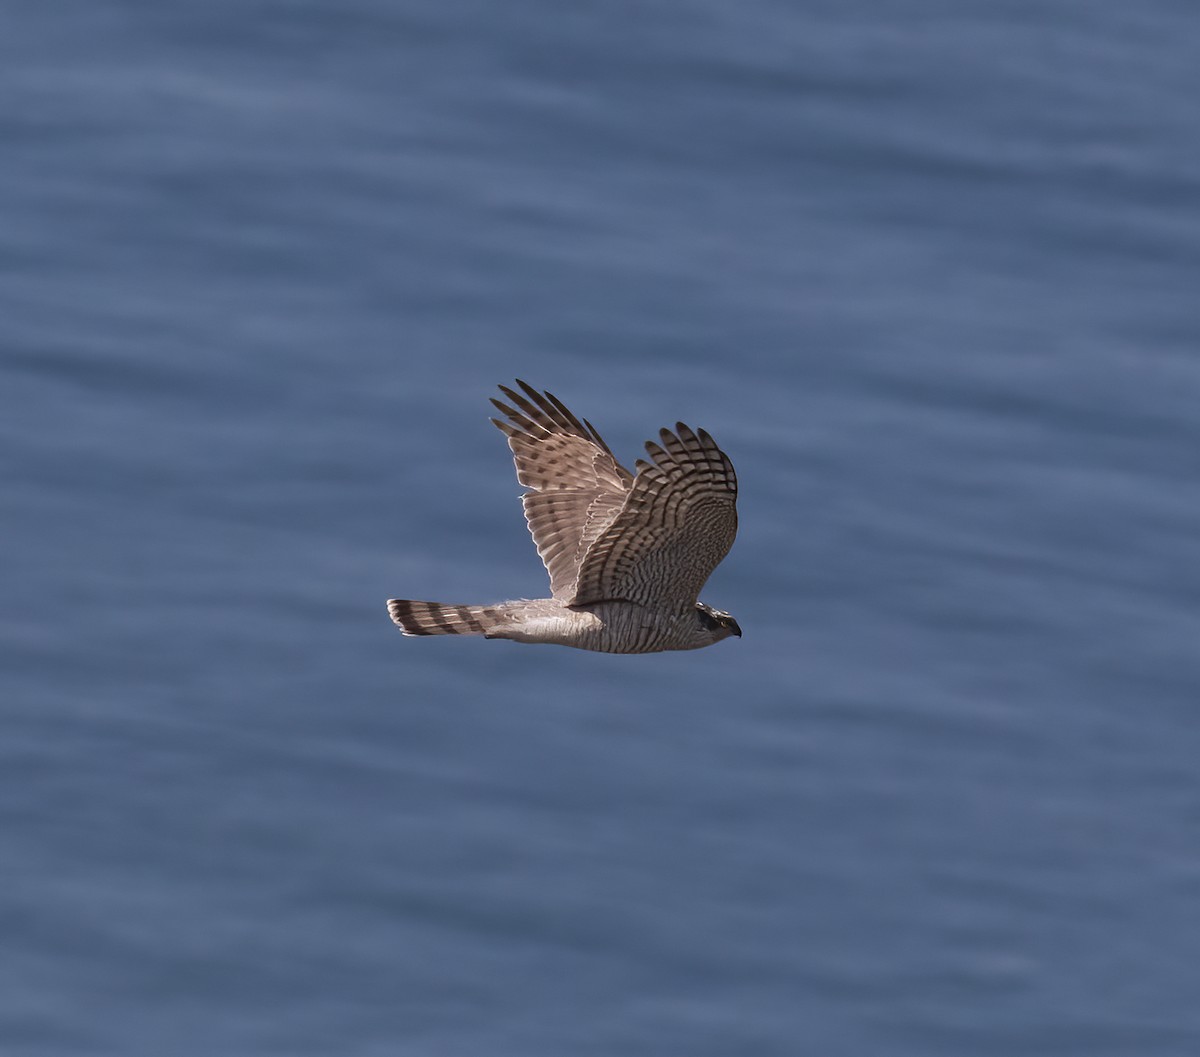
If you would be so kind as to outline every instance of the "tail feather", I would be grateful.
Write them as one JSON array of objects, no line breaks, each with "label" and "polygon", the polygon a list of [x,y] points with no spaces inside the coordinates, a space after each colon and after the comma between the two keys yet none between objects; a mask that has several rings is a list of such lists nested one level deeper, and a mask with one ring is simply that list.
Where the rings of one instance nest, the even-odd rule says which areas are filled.
[{"label": "tail feather", "polygon": [[387,604],[392,619],[405,636],[452,635],[490,635],[498,624],[498,614],[495,608],[486,606],[451,605],[432,602],[397,599],[390,599]]}]

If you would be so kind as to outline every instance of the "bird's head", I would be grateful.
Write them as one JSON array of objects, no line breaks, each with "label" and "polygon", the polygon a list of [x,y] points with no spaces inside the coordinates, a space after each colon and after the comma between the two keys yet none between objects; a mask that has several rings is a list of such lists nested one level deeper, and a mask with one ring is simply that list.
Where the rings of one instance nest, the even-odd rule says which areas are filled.
[{"label": "bird's head", "polygon": [[695,608],[698,621],[705,634],[709,637],[711,642],[717,642],[732,635],[740,638],[742,634],[740,627],[735,619],[727,612],[715,609],[701,602],[697,602]]}]

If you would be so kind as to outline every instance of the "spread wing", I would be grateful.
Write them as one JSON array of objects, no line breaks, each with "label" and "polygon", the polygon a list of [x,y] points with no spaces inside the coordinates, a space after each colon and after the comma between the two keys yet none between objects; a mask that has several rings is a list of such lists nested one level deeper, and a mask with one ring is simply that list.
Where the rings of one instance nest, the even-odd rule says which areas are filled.
[{"label": "spread wing", "polygon": [[710,574],[729,551],[736,535],[736,476],[731,462],[708,434],[677,423],[675,434],[665,428],[660,432],[661,446],[648,441],[645,447],[653,462],[637,461],[637,475],[620,512],[591,545],[581,565],[572,603],[581,604],[610,599],[623,599],[648,606],[692,605]]},{"label": "spread wing", "polygon": [[522,394],[503,386],[499,387],[514,407],[493,398],[492,402],[508,420],[491,419],[506,435],[515,460],[518,481],[531,490],[523,496],[524,511],[531,535],[550,577],[552,596],[568,601],[575,595],[580,565],[585,554],[623,508],[634,477],[618,463],[605,442],[587,420],[579,421],[552,393],[540,393],[518,379]]}]

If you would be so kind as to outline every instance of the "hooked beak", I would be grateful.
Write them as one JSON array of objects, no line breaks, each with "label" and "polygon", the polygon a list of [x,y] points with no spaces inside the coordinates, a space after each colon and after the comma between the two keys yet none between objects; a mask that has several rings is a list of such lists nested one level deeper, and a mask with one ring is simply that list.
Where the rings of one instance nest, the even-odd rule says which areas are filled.
[{"label": "hooked beak", "polygon": [[730,626],[732,634],[740,638],[742,637],[742,632],[740,627],[736,620],[730,619]]}]

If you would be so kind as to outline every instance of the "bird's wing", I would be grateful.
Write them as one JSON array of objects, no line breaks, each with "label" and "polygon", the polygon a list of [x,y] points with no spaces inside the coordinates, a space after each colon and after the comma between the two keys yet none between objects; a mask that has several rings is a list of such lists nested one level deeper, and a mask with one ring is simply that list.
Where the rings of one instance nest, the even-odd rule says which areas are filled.
[{"label": "bird's wing", "polygon": [[533,540],[550,576],[552,597],[568,600],[575,594],[582,557],[623,508],[634,477],[619,464],[597,431],[586,420],[580,421],[552,393],[540,393],[519,379],[520,393],[501,385],[500,389],[514,407],[493,398],[492,402],[508,420],[491,419],[506,435],[514,457],[518,481],[531,490],[523,496],[524,512]]},{"label": "bird's wing", "polygon": [[582,561],[572,604],[584,604],[610,599],[622,599],[648,606],[671,606],[694,603],[705,581],[731,548],[736,534],[736,475],[729,459],[704,430],[696,432],[679,422],[674,433],[664,428],[660,433],[661,446],[649,441],[645,447],[653,462],[637,461],[637,474],[622,510],[593,543]]}]

